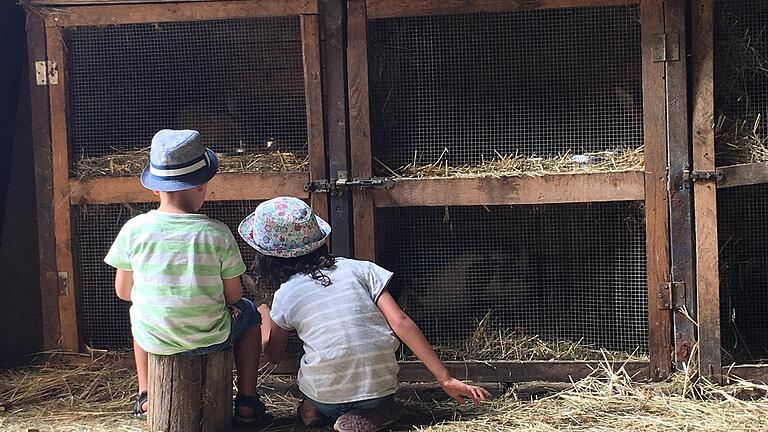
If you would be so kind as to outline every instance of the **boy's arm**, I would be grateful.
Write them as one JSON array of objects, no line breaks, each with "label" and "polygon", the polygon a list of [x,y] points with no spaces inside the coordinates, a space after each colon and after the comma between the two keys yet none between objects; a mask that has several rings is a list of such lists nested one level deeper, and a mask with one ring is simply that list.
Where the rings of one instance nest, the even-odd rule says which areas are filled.
[{"label": "boy's arm", "polygon": [[379,296],[376,304],[394,332],[403,343],[408,346],[419,359],[435,377],[448,395],[461,404],[465,402],[465,397],[470,397],[475,404],[488,398],[490,394],[483,388],[468,385],[452,377],[450,373],[435,352],[418,327],[400,308],[386,289]]},{"label": "boy's arm", "polygon": [[235,303],[241,299],[242,295],[242,287],[239,275],[236,277],[227,279],[223,279],[223,286],[225,301],[227,305],[231,305]]},{"label": "boy's arm", "polygon": [[115,279],[115,290],[118,297],[123,300],[127,301],[131,301],[131,292],[133,285],[133,280],[132,271],[127,270],[117,269]]}]

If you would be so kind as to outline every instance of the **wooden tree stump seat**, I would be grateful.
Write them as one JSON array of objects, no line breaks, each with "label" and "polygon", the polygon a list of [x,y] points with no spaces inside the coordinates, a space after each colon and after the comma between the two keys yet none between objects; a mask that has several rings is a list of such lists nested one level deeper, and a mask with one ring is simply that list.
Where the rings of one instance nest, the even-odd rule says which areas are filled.
[{"label": "wooden tree stump seat", "polygon": [[217,432],[230,430],[232,418],[232,371],[233,359],[231,350],[198,356],[173,355],[167,356],[149,354],[148,387],[149,406],[148,415],[149,430],[153,432]]}]

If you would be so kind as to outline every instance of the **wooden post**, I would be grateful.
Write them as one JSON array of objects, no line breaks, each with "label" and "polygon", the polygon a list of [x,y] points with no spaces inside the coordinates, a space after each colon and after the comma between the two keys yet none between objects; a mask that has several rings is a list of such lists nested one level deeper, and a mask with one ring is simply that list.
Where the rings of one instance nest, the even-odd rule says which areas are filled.
[{"label": "wooden post", "polygon": [[[696,271],[698,334],[698,356],[700,373],[712,380],[721,381],[721,355],[719,271],[716,186],[715,182],[695,182],[694,187],[694,199],[696,250]],[[698,0],[693,2],[692,14],[693,42],[693,87],[693,171],[715,171],[715,139],[712,125],[714,120],[714,75],[713,0]]]},{"label": "wooden post", "polygon": [[148,395],[149,399],[148,424],[150,431],[177,432],[210,432],[227,431],[231,430],[232,412],[232,350],[199,356],[162,356],[149,354],[149,382]]}]

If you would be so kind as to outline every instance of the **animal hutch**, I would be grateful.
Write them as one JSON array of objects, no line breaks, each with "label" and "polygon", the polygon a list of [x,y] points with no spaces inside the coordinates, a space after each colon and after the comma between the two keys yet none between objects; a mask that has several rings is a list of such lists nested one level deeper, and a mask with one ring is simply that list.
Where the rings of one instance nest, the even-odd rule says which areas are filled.
[{"label": "animal hutch", "polygon": [[701,335],[700,347],[711,353],[713,367],[733,365],[745,376],[764,376],[765,369],[760,366],[768,357],[768,334],[765,330],[766,322],[765,309],[768,305],[765,269],[768,258],[765,242],[768,192],[768,155],[766,146],[768,105],[768,4],[762,1],[742,0],[701,0],[695,3],[693,13],[694,39],[693,94],[694,170],[713,174],[714,178],[696,191],[697,204],[695,209],[698,256],[697,260],[700,297],[699,303],[708,303],[705,311],[699,310],[700,321],[706,316],[709,326]]},{"label": "animal hutch", "polygon": [[[354,0],[242,0],[177,2],[126,0],[27,0],[35,130],[42,275],[47,347],[79,352],[89,348],[116,350],[129,348],[128,305],[114,297],[111,271],[101,260],[125,220],[152,207],[156,197],[142,189],[135,175],[143,166],[150,137],[159,128],[196,128],[222,159],[222,173],[213,180],[203,212],[233,227],[261,201],[284,194],[305,198],[334,226],[333,250],[376,261],[396,273],[389,290],[421,327],[457,377],[491,381],[562,380],[584,376],[597,361],[614,361],[632,372],[660,378],[695,354],[696,335],[712,324],[697,325],[696,282],[716,293],[702,278],[713,273],[694,272],[694,241],[713,239],[694,232],[693,207],[715,198],[712,183],[691,175],[705,157],[690,149],[687,53],[689,35],[696,60],[702,40],[687,32],[685,1],[637,0],[444,1]],[[718,196],[720,239],[762,221],[758,200],[745,212],[743,194],[760,194],[760,186],[725,188]],[[425,370],[403,351],[401,379],[425,380]],[[720,99],[703,100],[694,84],[694,100],[716,105]],[[749,107],[765,108],[765,100],[752,98]],[[735,302],[737,293],[728,287],[722,295]],[[738,276],[723,267],[723,280],[732,280]],[[747,239],[759,254],[758,235]],[[695,119],[708,107],[694,104]],[[253,255],[241,244],[247,262]]]}]

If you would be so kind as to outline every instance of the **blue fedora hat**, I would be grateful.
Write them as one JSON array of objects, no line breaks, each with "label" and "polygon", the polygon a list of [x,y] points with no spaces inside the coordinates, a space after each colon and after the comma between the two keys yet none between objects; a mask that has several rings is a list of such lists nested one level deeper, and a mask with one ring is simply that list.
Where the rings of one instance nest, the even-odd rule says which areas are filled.
[{"label": "blue fedora hat", "polygon": [[215,153],[203,145],[199,132],[192,130],[174,130],[164,129],[156,133],[152,140],[150,154],[150,161],[141,174],[141,182],[144,187],[151,190],[166,192],[171,192],[191,189],[206,183],[212,179],[217,172],[219,163]]}]

